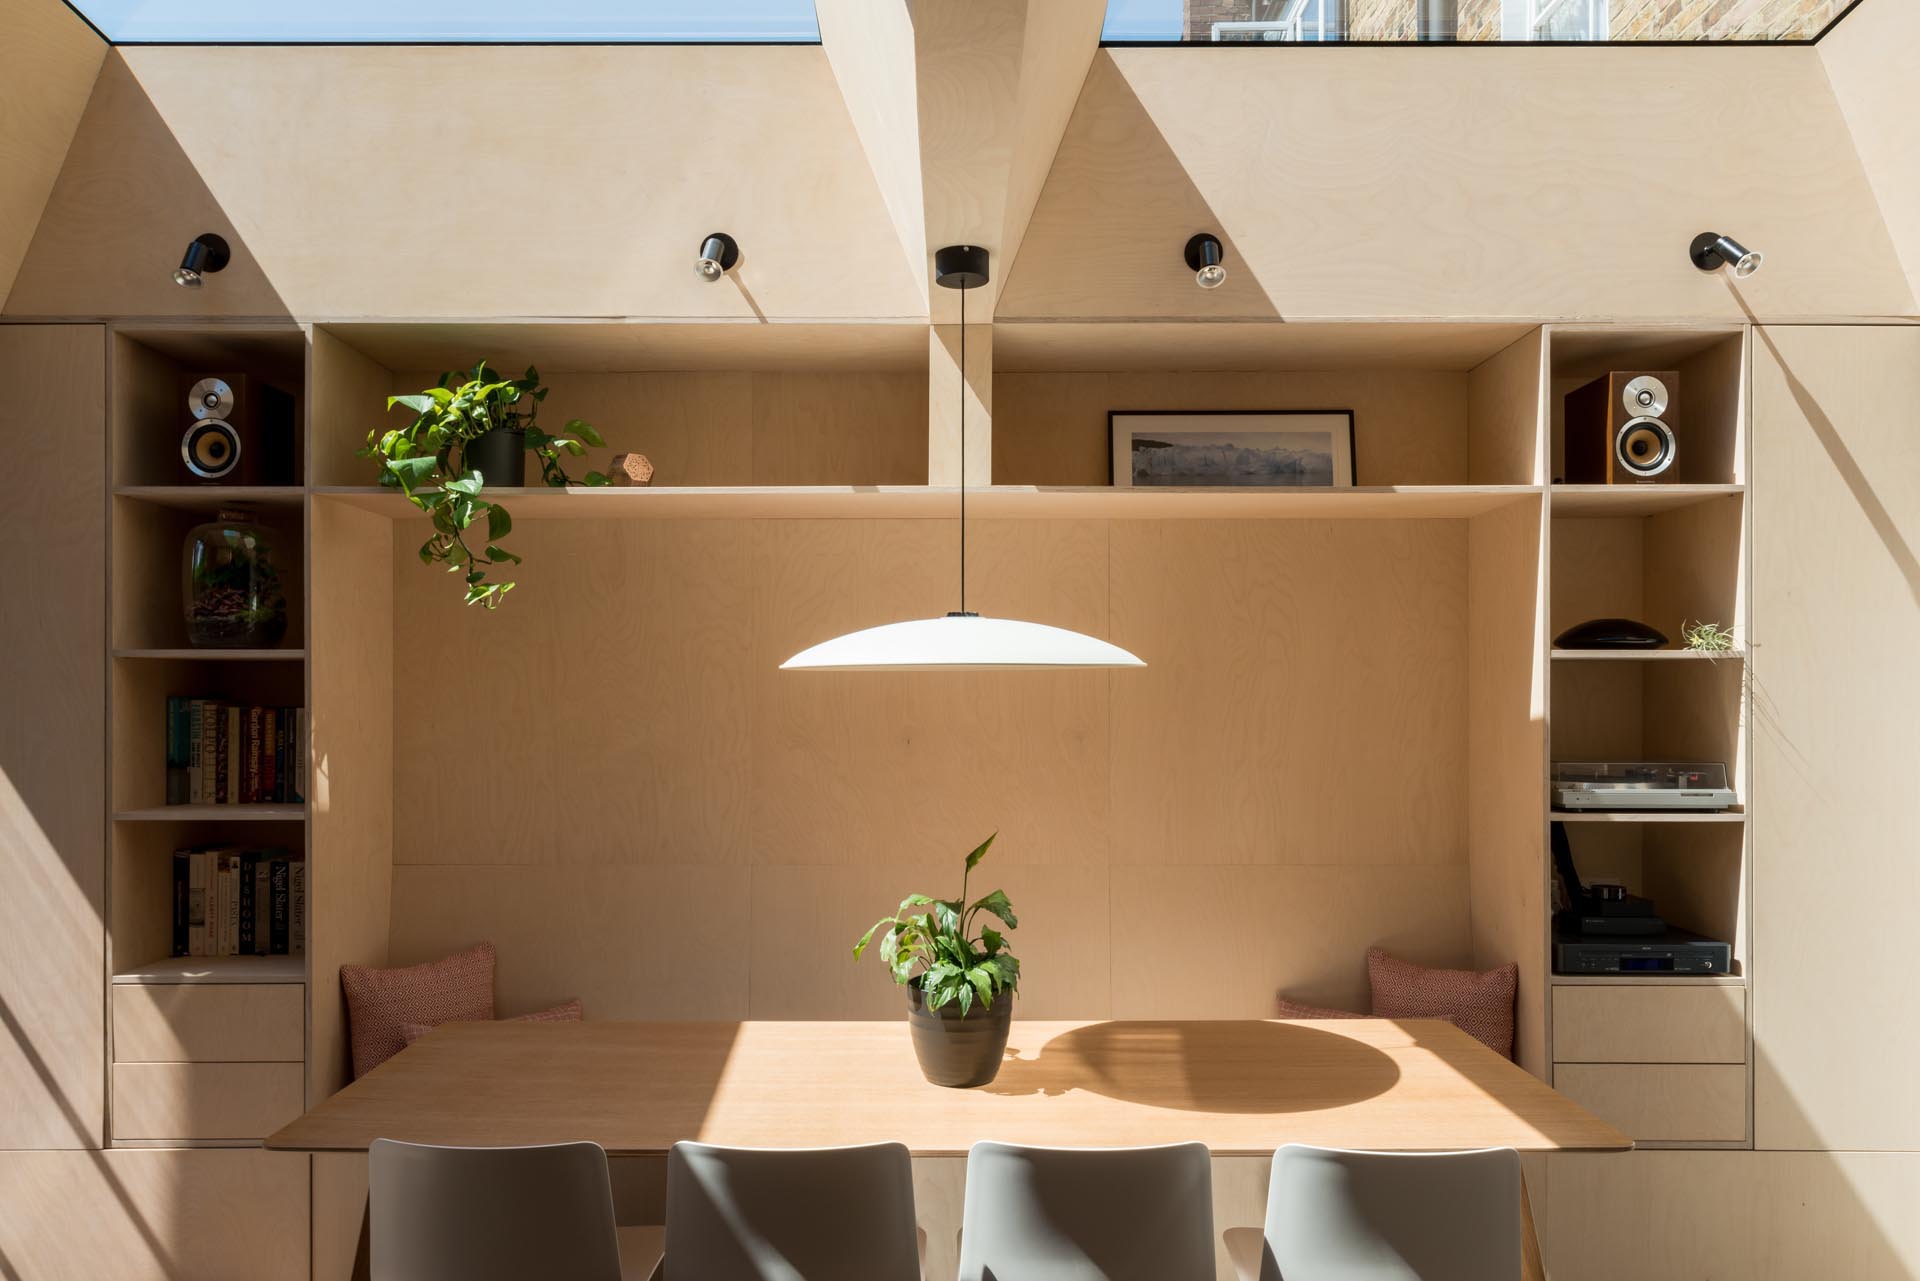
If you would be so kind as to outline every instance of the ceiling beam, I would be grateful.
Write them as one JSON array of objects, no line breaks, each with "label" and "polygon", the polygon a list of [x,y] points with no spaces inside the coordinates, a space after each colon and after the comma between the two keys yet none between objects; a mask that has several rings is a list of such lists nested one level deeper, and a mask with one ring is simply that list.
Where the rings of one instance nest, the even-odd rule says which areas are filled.
[{"label": "ceiling beam", "polygon": [[[980,244],[990,251],[993,279],[969,300],[970,318],[990,320],[1001,279],[1010,268],[1099,44],[1106,0],[817,0],[822,40],[906,252],[918,261],[918,275],[931,282],[931,250],[950,243]],[[932,318],[944,324],[957,320],[957,298],[929,289]],[[911,223],[916,203],[921,223]]]}]

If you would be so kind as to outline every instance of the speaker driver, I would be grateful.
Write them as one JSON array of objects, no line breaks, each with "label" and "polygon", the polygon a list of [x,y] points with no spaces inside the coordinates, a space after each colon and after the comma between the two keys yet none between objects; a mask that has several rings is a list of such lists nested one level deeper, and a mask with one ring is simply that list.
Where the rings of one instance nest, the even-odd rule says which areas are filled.
[{"label": "speaker driver", "polygon": [[203,479],[218,479],[226,476],[237,467],[241,456],[241,441],[238,433],[226,420],[207,418],[194,422],[183,438],[181,449],[182,459],[191,473]]},{"label": "speaker driver", "polygon": [[189,409],[195,419],[231,419],[235,406],[235,397],[231,386],[221,378],[209,377],[197,381],[190,390],[188,400]]},{"label": "speaker driver", "polygon": [[1622,405],[1628,415],[1660,418],[1665,414],[1670,400],[1668,390],[1662,381],[1650,375],[1639,375],[1628,381],[1622,392]]},{"label": "speaker driver", "polygon": [[1652,478],[1665,472],[1674,465],[1676,444],[1673,432],[1664,422],[1650,416],[1637,416],[1624,423],[1615,436],[1615,451],[1617,464],[1629,474],[1641,478]]}]

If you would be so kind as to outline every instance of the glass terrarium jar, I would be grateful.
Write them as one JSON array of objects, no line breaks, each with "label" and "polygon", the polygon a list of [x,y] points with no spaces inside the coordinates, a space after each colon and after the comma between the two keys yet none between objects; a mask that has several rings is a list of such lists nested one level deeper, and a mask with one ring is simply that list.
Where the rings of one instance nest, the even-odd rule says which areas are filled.
[{"label": "glass terrarium jar", "polygon": [[192,528],[184,545],[184,610],[189,642],[196,647],[260,648],[276,646],[287,631],[287,606],[281,579],[275,563],[276,535],[240,509],[222,509],[213,521]]}]

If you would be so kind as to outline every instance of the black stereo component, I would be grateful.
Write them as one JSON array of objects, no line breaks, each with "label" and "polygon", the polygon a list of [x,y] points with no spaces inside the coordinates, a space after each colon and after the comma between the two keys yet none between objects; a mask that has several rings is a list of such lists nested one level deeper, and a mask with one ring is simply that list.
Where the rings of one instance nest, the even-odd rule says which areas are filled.
[{"label": "black stereo component", "polygon": [[1622,975],[1723,975],[1731,972],[1731,944],[1708,939],[1670,926],[1659,935],[1646,937],[1598,937],[1556,930],[1554,949],[1554,973],[1569,975],[1617,974]]}]

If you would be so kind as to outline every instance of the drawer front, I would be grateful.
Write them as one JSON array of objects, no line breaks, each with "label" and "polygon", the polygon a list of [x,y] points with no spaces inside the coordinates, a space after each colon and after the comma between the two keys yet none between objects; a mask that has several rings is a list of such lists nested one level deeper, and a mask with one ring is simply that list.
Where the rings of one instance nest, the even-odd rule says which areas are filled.
[{"label": "drawer front", "polygon": [[298,1062],[304,1058],[304,985],[292,984],[171,984],[123,985],[112,987],[115,1062]]},{"label": "drawer front", "polygon": [[113,1137],[118,1140],[260,1139],[299,1117],[303,1109],[304,1066],[298,1063],[132,1063],[113,1066]]},{"label": "drawer front", "polygon": [[1638,1141],[1705,1142],[1741,1142],[1747,1138],[1747,1068],[1742,1064],[1555,1064],[1554,1087]]},{"label": "drawer front", "polygon": [[1553,988],[1553,1058],[1560,1062],[1599,1063],[1745,1063],[1747,1056],[1744,988],[1723,986],[1562,986]]}]

